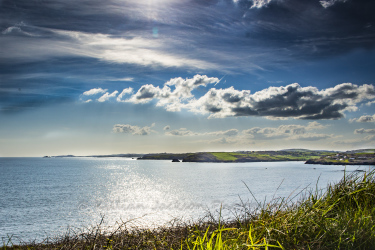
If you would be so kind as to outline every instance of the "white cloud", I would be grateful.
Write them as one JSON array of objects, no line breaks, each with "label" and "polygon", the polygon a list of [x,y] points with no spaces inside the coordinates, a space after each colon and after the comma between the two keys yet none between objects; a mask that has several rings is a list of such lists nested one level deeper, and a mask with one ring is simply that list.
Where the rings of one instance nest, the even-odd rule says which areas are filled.
[{"label": "white cloud", "polygon": [[211,144],[236,144],[240,142],[236,139],[224,137],[222,138],[221,138],[209,141],[208,143]]},{"label": "white cloud", "polygon": [[170,130],[170,126],[168,125],[164,127],[163,130],[165,131]]},{"label": "white cloud", "polygon": [[82,95],[88,96],[100,94],[104,93],[108,90],[106,89],[99,88],[95,88],[84,92]]},{"label": "white cloud", "polygon": [[342,2],[342,3],[348,1],[346,0],[321,0],[320,3],[324,8],[327,8],[332,6],[337,3]]},{"label": "white cloud", "polygon": [[23,35],[33,37],[37,35],[34,35],[28,32],[25,32],[22,28],[21,29],[22,25],[18,26],[13,26],[9,27],[1,32],[1,34],[6,35],[10,34],[15,35]]},{"label": "white cloud", "polygon": [[126,95],[131,94],[133,92],[133,88],[130,87],[128,88],[123,89],[123,90],[118,96],[116,100],[118,101],[116,102],[125,102],[125,101],[121,99]]},{"label": "white cloud", "polygon": [[238,135],[239,131],[236,129],[228,129],[230,130],[222,131],[218,131],[205,133],[202,135],[206,135],[223,136],[234,136]]},{"label": "white cloud", "polygon": [[131,77],[126,77],[124,78],[118,78],[108,79],[108,81],[122,81],[131,82],[135,79]]},{"label": "white cloud", "polygon": [[327,127],[327,126],[320,124],[319,122],[313,121],[314,122],[309,122],[306,128],[308,130],[323,129]]},{"label": "white cloud", "polygon": [[281,125],[278,127],[263,127],[265,128],[256,127],[242,131],[243,134],[250,137],[250,138],[262,140],[275,139],[285,138],[297,140],[310,140],[310,141],[323,139],[332,138],[334,135],[320,134],[312,133],[307,131],[319,129],[323,129],[327,127],[317,122],[310,122],[307,126],[297,125]]},{"label": "white cloud", "polygon": [[[189,101],[194,97],[191,92],[201,86],[205,86],[221,81],[215,77],[208,77],[205,75],[196,75],[192,78],[184,79],[180,77],[171,79],[164,84],[163,88],[149,84],[141,86],[137,92],[127,99],[123,99],[124,96],[132,93],[133,89],[130,87],[125,89],[118,95],[117,100],[119,102],[127,102],[136,103],[136,104],[149,102],[153,100],[157,100],[156,106],[163,106],[169,111],[180,111],[183,107],[187,106]],[[106,92],[100,99],[100,102],[104,102],[117,95],[118,91],[109,94],[106,89],[96,88],[98,89],[92,89],[83,93],[83,95],[93,95]]]},{"label": "white cloud", "polygon": [[[0,54],[0,58],[8,57],[9,59],[30,61],[39,60],[44,60],[45,58],[75,56],[79,56],[93,58],[106,62],[122,64],[133,64],[141,66],[152,67],[179,68],[184,67],[194,69],[214,69],[218,67],[215,63],[207,62],[203,60],[191,58],[188,53],[172,53],[175,43],[178,45],[181,41],[170,38],[167,43],[160,39],[150,39],[143,33],[134,33],[128,32],[120,36],[114,36],[106,34],[56,29],[44,28],[28,25],[22,25],[35,33],[26,33],[19,27],[9,27],[1,32],[5,36],[3,41],[7,41],[7,49],[13,53]],[[14,34],[15,33],[23,35],[23,39],[15,39]],[[133,79],[126,78],[121,80],[129,81]],[[37,34],[44,34],[42,37]],[[48,33],[47,37],[44,35]]]},{"label": "white cloud", "polygon": [[110,94],[108,92],[101,96],[98,100],[98,102],[103,102],[107,101],[111,98],[113,98],[117,96],[118,92],[117,90],[115,91]]},{"label": "white cloud", "polygon": [[169,131],[165,133],[165,135],[174,136],[194,136],[199,135],[199,134],[192,131],[188,130],[185,128],[179,128],[181,129]]},{"label": "white cloud", "polygon": [[134,135],[148,135],[152,133],[152,132],[156,132],[151,129],[154,125],[155,127],[155,123],[154,123],[150,126],[145,126],[143,127],[135,126],[127,124],[115,124],[112,130],[115,133],[128,133]]},{"label": "white cloud", "polygon": [[375,129],[366,129],[362,128],[360,129],[356,129],[354,132],[354,134],[375,134]]},{"label": "white cloud", "polygon": [[[238,135],[239,131],[236,129],[231,129],[224,131],[205,132],[203,133],[194,132],[186,129],[187,128],[179,128],[181,129],[169,131],[165,133],[166,135],[173,136],[218,136],[233,137],[237,135]],[[169,126],[167,126],[163,129],[165,130],[169,130]]]},{"label": "white cloud", "polygon": [[156,106],[160,106],[164,107],[168,111],[179,111],[183,108],[187,107],[189,102],[194,98],[192,91],[200,86],[208,86],[206,85],[219,82],[219,79],[215,77],[208,77],[205,75],[196,75],[192,78],[183,79],[182,77],[174,78],[170,80],[164,84],[163,88],[157,87],[150,84],[144,85],[130,98],[126,101],[134,103],[145,103],[149,102],[153,100],[157,100]]},{"label": "white cloud", "polygon": [[253,1],[253,6],[252,4],[251,8],[261,8],[266,6],[273,0],[251,0]]},{"label": "white cloud", "polygon": [[350,122],[355,122],[353,121],[360,122],[375,122],[375,113],[374,115],[370,116],[372,115],[366,115],[362,116],[359,118],[350,119]]},{"label": "white cloud", "polygon": [[337,119],[344,116],[343,111],[353,111],[357,110],[356,104],[365,100],[375,98],[375,89],[373,85],[366,85],[359,86],[349,83],[345,83],[320,91],[314,87],[302,87],[296,83],[280,87],[272,87],[250,94],[249,90],[238,91],[232,87],[225,89],[218,89],[212,88],[203,96],[197,100],[193,98],[186,107],[191,111],[206,114],[210,114],[209,118],[219,118],[231,116],[258,116],[282,118],[315,119]]},{"label": "white cloud", "polygon": [[366,140],[370,141],[375,140],[375,135],[369,135],[365,137],[365,141]]},{"label": "white cloud", "polygon": [[205,95],[200,98],[196,100],[192,99],[187,107],[193,112],[205,114],[210,112],[210,118],[221,118],[231,116],[236,116],[232,109],[241,102],[249,102],[250,92],[249,90],[244,90],[240,91],[236,90],[232,87],[225,89],[219,89],[211,88]]},{"label": "white cloud", "polygon": [[332,134],[321,134],[311,133],[307,133],[305,134],[295,135],[290,137],[289,139],[299,140],[304,141],[316,141],[326,139],[334,138],[335,136]]},{"label": "white cloud", "polygon": [[285,86],[275,87],[271,87],[251,94],[250,90],[236,90],[233,86],[225,89],[220,89],[212,88],[199,98],[195,98],[192,91],[201,86],[205,87],[209,84],[217,83],[221,80],[215,77],[208,77],[205,75],[196,75],[192,78],[184,79],[180,77],[172,79],[164,84],[162,88],[149,84],[141,86],[138,91],[127,99],[123,100],[123,94],[129,94],[133,91],[129,88],[123,91],[117,99],[119,102],[144,103],[155,101],[157,106],[164,107],[167,111],[176,112],[184,109],[195,113],[208,114],[210,118],[218,118],[244,116],[260,116],[271,119],[285,119],[289,118],[315,120],[324,119],[338,119],[344,117],[344,112],[358,110],[357,104],[369,100],[375,99],[375,86],[365,84],[360,86],[350,83],[339,84],[334,87],[320,90],[314,87],[302,87],[296,83]]},{"label": "white cloud", "polygon": [[143,85],[137,92],[137,93],[132,96],[127,101],[126,99],[127,102],[138,103],[146,103],[154,99],[161,97],[168,96],[170,92],[170,89],[166,86],[162,89],[161,90],[158,86],[156,87],[151,84],[146,84],[148,85]]}]

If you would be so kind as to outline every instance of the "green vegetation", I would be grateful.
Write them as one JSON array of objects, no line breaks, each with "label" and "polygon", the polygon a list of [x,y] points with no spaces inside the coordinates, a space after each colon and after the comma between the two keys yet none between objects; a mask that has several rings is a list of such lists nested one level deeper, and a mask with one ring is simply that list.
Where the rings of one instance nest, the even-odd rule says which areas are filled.
[{"label": "green vegetation", "polygon": [[237,160],[237,158],[233,153],[221,152],[214,153],[216,152],[212,153],[211,154],[216,157],[216,159],[220,160],[221,161],[233,161]]},{"label": "green vegetation", "polygon": [[169,226],[153,229],[140,229],[136,227],[128,227],[127,223],[119,224],[118,229],[109,234],[102,229],[101,223],[86,233],[68,233],[64,236],[50,243],[31,243],[18,246],[12,246],[11,241],[5,242],[1,250],[10,249],[198,249],[210,250],[215,249],[318,249],[373,249],[375,242],[375,170],[368,173],[347,175],[337,184],[328,186],[325,191],[319,190],[307,192],[302,200],[292,203],[288,198],[279,198],[267,203],[252,207],[244,203],[238,210],[232,212],[237,215],[233,221],[221,221],[220,215],[216,221],[212,215],[208,219],[189,224],[183,224],[172,221]]},{"label": "green vegetation", "polygon": [[183,160],[185,162],[249,162],[272,161],[306,161],[306,160],[319,158],[323,155],[327,155],[331,153],[316,151],[310,151],[304,150],[298,151],[297,149],[292,151],[252,151],[230,152],[203,152],[191,154],[187,155]]},{"label": "green vegetation", "polygon": [[148,154],[141,156],[143,157],[138,158],[138,160],[167,160],[178,159],[182,159],[191,154],[187,153],[182,154],[166,153],[160,153],[158,154]]}]

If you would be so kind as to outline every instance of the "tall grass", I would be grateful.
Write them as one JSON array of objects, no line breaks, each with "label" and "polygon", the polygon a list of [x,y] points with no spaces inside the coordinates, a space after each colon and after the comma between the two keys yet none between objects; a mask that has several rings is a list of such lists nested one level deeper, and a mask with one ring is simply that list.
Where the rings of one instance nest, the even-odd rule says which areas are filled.
[{"label": "tall grass", "polygon": [[340,182],[330,185],[324,190],[307,191],[302,199],[292,204],[288,198],[277,198],[268,203],[258,203],[258,206],[249,206],[244,203],[237,209],[232,211],[235,216],[233,220],[222,221],[221,216],[215,217],[211,216],[193,223],[183,223],[172,220],[168,226],[152,229],[142,229],[135,227],[130,227],[125,223],[121,223],[115,231],[108,233],[103,230],[100,223],[89,232],[68,234],[50,243],[31,243],[18,246],[4,246],[0,249],[195,249],[199,250],[224,249],[365,249],[375,249],[375,170],[365,173],[355,173],[344,177]]},{"label": "tall grass", "polygon": [[[266,204],[260,204],[255,209],[244,206],[234,222],[228,223],[223,227],[220,226],[210,234],[205,233],[205,241],[201,240],[203,233],[198,231],[186,241],[186,245],[192,249],[375,249],[375,184],[374,171],[361,175],[357,173],[346,176],[337,184],[329,185],[324,193],[317,190],[306,193],[305,198],[298,202],[292,204],[286,199],[278,199]],[[212,237],[216,238],[220,243],[213,245]],[[194,241],[194,237],[199,240]]]}]

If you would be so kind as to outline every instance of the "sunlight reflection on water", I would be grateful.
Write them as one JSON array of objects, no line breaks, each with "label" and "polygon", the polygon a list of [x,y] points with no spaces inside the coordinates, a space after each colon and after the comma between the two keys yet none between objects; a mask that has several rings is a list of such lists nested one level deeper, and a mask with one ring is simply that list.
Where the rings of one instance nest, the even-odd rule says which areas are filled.
[{"label": "sunlight reflection on water", "polygon": [[[274,196],[288,197],[295,189],[296,194],[305,187],[314,189],[319,178],[318,187],[323,188],[330,182],[336,182],[343,177],[345,166],[331,166],[305,165],[301,162],[249,163],[220,164],[214,163],[172,163],[168,161],[139,161],[121,158],[53,158],[49,159],[29,158],[0,158],[0,186],[2,191],[0,195],[0,238],[6,239],[8,234],[26,240],[41,240],[49,236],[62,235],[69,227],[81,229],[96,225],[104,215],[104,226],[109,227],[116,226],[116,222],[127,221],[134,219],[137,226],[146,227],[160,226],[175,218],[185,221],[194,220],[205,215],[208,210],[217,211],[223,206],[223,215],[228,217],[241,200],[255,203],[244,182],[259,201],[269,200]],[[359,166],[346,166],[347,171],[355,171]],[[360,166],[361,169],[368,170],[370,166]]]}]

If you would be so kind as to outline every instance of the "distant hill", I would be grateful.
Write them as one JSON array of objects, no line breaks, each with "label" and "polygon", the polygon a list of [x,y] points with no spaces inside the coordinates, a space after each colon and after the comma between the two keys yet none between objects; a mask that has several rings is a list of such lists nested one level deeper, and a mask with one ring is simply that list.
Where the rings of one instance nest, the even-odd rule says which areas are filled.
[{"label": "distant hill", "polygon": [[317,151],[307,150],[294,150],[288,151],[285,150],[281,151],[248,151],[226,152],[205,152],[189,153],[181,154],[167,153],[151,154],[147,154],[137,159],[142,160],[163,160],[182,159],[183,162],[249,162],[272,161],[305,161],[309,159],[317,158],[330,153]]},{"label": "distant hill", "polygon": [[185,158],[184,157],[183,162],[257,162],[284,161],[306,161],[310,159],[319,158],[324,155],[326,155],[326,153],[315,151],[300,151],[296,150],[294,151],[252,151],[230,152],[202,152],[198,153],[190,154]]}]

